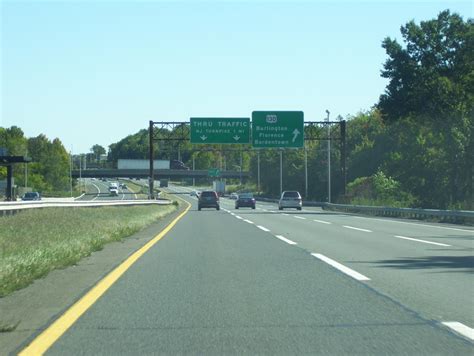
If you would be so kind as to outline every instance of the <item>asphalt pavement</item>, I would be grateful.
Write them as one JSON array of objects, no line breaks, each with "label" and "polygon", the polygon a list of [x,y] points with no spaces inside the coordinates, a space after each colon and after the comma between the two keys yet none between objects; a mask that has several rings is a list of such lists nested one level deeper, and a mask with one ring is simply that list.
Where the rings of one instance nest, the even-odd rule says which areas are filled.
[{"label": "asphalt pavement", "polygon": [[[197,211],[197,201],[185,194],[179,195],[192,203],[192,208],[167,235],[149,250],[47,350],[49,354],[133,354],[142,353],[165,354],[257,354],[445,354],[472,355],[474,351],[472,339],[473,313],[472,252],[473,230],[469,228],[398,220],[365,218],[313,209],[277,211],[275,204],[257,204],[258,209],[234,209],[232,200],[221,198],[221,210],[205,209]],[[180,192],[188,192],[191,188],[173,188]]]}]

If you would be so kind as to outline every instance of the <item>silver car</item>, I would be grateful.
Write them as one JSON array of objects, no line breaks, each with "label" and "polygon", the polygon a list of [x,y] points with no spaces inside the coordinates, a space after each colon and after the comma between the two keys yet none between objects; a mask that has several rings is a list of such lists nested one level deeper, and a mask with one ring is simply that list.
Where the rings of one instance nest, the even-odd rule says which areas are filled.
[{"label": "silver car", "polygon": [[297,210],[301,210],[302,208],[302,198],[299,192],[297,191],[284,191],[282,194],[280,199],[278,205],[279,210],[283,210],[285,208],[296,208]]}]

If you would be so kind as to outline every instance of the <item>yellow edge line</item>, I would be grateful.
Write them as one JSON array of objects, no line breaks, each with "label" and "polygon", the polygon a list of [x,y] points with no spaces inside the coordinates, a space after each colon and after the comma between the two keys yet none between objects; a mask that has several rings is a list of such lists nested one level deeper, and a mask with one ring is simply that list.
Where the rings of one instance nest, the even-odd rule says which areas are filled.
[{"label": "yellow edge line", "polygon": [[155,237],[134,253],[99,282],[85,295],[73,305],[52,324],[38,336],[24,349],[18,354],[22,356],[29,355],[40,355],[47,351],[99,298],[141,257],[155,244],[168,233],[181,218],[189,211],[191,204],[187,202],[188,206],[184,212],[177,217],[163,230]]}]

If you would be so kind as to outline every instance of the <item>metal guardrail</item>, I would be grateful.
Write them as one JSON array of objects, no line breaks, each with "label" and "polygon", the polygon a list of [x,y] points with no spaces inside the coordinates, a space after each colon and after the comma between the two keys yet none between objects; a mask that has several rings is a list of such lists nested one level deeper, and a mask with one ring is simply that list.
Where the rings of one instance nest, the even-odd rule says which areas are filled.
[{"label": "metal guardrail", "polygon": [[378,207],[372,206],[333,204],[325,203],[322,209],[342,211],[352,213],[358,213],[378,216],[397,217],[405,217],[415,219],[435,219],[447,222],[460,223],[465,223],[474,224],[474,211],[456,210],[417,209],[407,208]]},{"label": "metal guardrail", "polygon": [[0,216],[5,215],[10,215],[22,210],[28,209],[56,207],[68,208],[81,207],[93,207],[116,206],[153,205],[168,205],[173,203],[169,200],[134,200],[124,201],[73,201],[51,202],[45,201],[23,202],[12,202],[0,203]]},{"label": "metal guardrail", "polygon": [[[424,219],[435,219],[439,221],[466,224],[474,224],[474,211],[458,210],[447,210],[425,209],[399,208],[372,206],[350,205],[328,203],[324,202],[306,201],[303,200],[303,206],[321,207],[325,210],[341,211],[343,212],[368,215],[392,217],[402,217],[421,220]],[[257,197],[257,201],[271,202],[276,203],[280,200],[276,199]]]}]

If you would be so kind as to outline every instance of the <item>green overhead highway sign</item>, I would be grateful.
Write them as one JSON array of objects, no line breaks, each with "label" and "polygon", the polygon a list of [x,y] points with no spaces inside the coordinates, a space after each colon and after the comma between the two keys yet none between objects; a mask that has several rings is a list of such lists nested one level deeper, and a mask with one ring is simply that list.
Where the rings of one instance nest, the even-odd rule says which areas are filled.
[{"label": "green overhead highway sign", "polygon": [[208,176],[211,177],[219,177],[221,172],[220,171],[220,170],[216,168],[213,168],[208,170]]},{"label": "green overhead highway sign", "polygon": [[300,148],[304,146],[304,115],[302,111],[254,111],[252,114],[252,145],[256,148]]},{"label": "green overhead highway sign", "polygon": [[190,118],[191,136],[191,143],[196,144],[248,144],[250,141],[250,118]]}]

